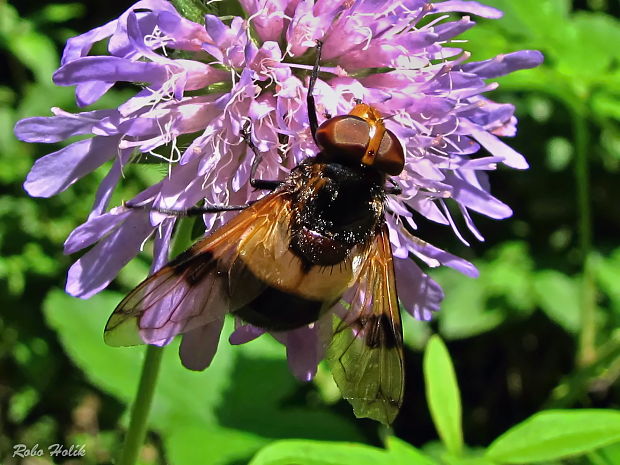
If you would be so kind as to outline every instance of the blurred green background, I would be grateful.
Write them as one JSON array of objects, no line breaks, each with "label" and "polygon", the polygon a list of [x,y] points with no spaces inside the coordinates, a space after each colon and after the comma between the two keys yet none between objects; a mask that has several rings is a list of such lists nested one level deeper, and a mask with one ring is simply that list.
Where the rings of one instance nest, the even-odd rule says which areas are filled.
[{"label": "blurred green background", "polygon": [[[541,49],[547,59],[542,67],[505,77],[492,99],[516,104],[520,134],[509,143],[528,158],[532,168],[524,172],[502,169],[490,176],[494,194],[514,208],[514,217],[504,221],[475,218],[487,241],[465,249],[447,228],[425,224],[419,235],[433,238],[434,244],[474,261],[482,273],[476,281],[449,270],[432,271],[447,294],[438,318],[428,325],[405,318],[407,381],[405,404],[390,432],[367,420],[356,420],[323,368],[314,383],[302,384],[293,378],[287,367],[282,346],[266,338],[232,349],[223,337],[214,364],[202,374],[182,369],[174,347],[167,349],[150,422],[151,429],[139,460],[144,464],[328,464],[368,463],[446,465],[518,463],[620,465],[620,389],[617,382],[620,375],[620,203],[620,4],[615,0],[486,0],[506,12],[502,20],[481,22],[464,36],[475,60],[525,48]],[[62,255],[62,244],[69,232],[88,216],[94,191],[106,172],[101,169],[52,199],[32,199],[20,187],[33,161],[55,148],[18,143],[11,132],[16,121],[27,116],[49,115],[50,105],[74,111],[73,88],[57,88],[50,82],[65,40],[118,16],[131,3],[118,1],[70,3],[43,0],[36,2],[0,2],[0,321],[0,464],[112,463],[118,452],[127,422],[127,406],[135,394],[144,348],[116,349],[103,345],[102,328],[119,299],[148,273],[148,254],[130,263],[108,290],[85,302],[63,294],[65,273],[74,258]],[[86,456],[78,458],[11,458],[14,444],[47,446],[85,444]],[[157,169],[131,172],[115,200],[126,199],[159,175]],[[132,90],[110,92],[95,108],[116,107]]]}]

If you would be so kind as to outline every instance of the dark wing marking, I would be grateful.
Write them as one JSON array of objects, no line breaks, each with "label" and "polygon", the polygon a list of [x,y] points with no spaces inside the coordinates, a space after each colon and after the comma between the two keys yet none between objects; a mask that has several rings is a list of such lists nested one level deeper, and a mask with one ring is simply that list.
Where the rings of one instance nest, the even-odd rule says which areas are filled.
[{"label": "dark wing marking", "polygon": [[177,334],[191,331],[223,317],[225,313],[232,311],[250,301],[264,289],[265,285],[258,280],[244,279],[253,275],[243,265],[244,244],[260,243],[273,254],[279,253],[274,244],[282,240],[280,223],[287,223],[290,216],[290,201],[285,191],[268,195],[243,211],[228,223],[200,241],[140,284],[118,305],[108,321],[105,329],[104,338],[109,345],[122,346],[147,343],[164,344]]},{"label": "dark wing marking", "polygon": [[327,359],[335,380],[343,395],[352,405],[356,416],[372,418],[385,424],[391,424],[396,416],[402,404],[404,389],[404,372],[401,322],[395,284],[393,261],[387,226],[384,224],[367,251],[364,263],[357,282],[345,295],[349,297],[350,306],[342,316],[342,320],[336,320],[333,339],[327,350]]}]

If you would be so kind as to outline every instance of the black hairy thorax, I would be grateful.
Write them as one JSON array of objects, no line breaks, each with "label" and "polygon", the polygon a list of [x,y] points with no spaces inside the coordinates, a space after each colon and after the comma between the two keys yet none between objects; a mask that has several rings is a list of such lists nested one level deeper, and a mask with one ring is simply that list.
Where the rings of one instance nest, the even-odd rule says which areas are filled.
[{"label": "black hairy thorax", "polygon": [[362,165],[348,166],[337,163],[321,163],[311,159],[295,169],[290,178],[294,206],[291,216],[291,236],[290,249],[307,265],[329,266],[342,262],[355,245],[365,246],[374,237],[383,217],[383,205],[385,197],[383,186],[385,177],[374,169]]}]

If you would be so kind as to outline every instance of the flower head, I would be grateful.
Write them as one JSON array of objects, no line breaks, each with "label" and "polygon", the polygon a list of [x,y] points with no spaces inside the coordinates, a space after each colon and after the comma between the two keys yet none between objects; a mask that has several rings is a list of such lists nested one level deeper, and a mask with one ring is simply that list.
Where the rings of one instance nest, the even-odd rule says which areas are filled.
[{"label": "flower head", "polygon": [[[69,40],[53,82],[60,86],[75,86],[78,106],[85,107],[95,102],[118,82],[134,82],[139,90],[118,108],[71,113],[53,107],[53,116],[21,120],[14,131],[22,141],[52,143],[78,135],[89,136],[37,160],[24,185],[31,196],[48,197],[57,194],[111,159],[114,163],[98,189],[89,219],[71,233],[64,246],[67,254],[92,246],[69,270],[66,292],[85,299],[105,288],[127,262],[137,254],[146,238],[155,235],[154,271],[166,263],[174,219],[155,210],[164,209],[184,210],[203,200],[209,204],[244,204],[263,195],[248,184],[253,157],[240,132],[249,121],[251,139],[263,155],[257,174],[259,179],[282,179],[301,162],[318,151],[309,130],[306,96],[316,40],[323,41],[322,71],[314,92],[320,118],[348,113],[359,99],[370,104],[388,117],[384,123],[400,140],[406,152],[405,170],[392,180],[403,192],[388,199],[386,216],[395,262],[398,292],[403,307],[417,318],[427,319],[438,309],[444,294],[438,284],[420,269],[412,257],[431,267],[446,265],[473,277],[478,273],[473,265],[412,235],[426,220],[450,227],[461,241],[465,242],[448,209],[449,202],[457,206],[474,238],[483,239],[473,222],[471,211],[499,219],[512,215],[509,207],[491,195],[486,175],[500,163],[520,170],[528,167],[526,160],[497,137],[515,134],[514,106],[496,103],[483,96],[497,86],[484,80],[538,65],[543,59],[538,51],[525,50],[471,63],[468,55],[450,41],[475,24],[468,14],[497,19],[501,12],[473,1],[369,0],[240,0],[248,19],[235,17],[227,21],[207,14],[203,25],[185,19],[165,0],[141,0],[112,22]],[[121,180],[123,167],[134,160],[136,153],[170,164],[169,174],[136,196],[131,203],[152,206],[152,211],[109,206],[112,192]],[[313,325],[275,335],[286,347],[293,372],[302,379],[311,379],[322,356],[329,325],[320,320]],[[216,319],[185,335],[180,354],[186,365],[199,369],[208,366],[215,351],[222,319]],[[232,344],[245,343],[265,332],[250,325],[240,325],[230,338]],[[234,213],[204,216],[207,233],[229,221]],[[164,343],[181,330],[142,335],[147,343]],[[89,56],[93,44],[106,39],[109,56]],[[176,142],[181,135],[191,137],[191,143],[183,148]],[[466,13],[457,20],[449,13]]]}]

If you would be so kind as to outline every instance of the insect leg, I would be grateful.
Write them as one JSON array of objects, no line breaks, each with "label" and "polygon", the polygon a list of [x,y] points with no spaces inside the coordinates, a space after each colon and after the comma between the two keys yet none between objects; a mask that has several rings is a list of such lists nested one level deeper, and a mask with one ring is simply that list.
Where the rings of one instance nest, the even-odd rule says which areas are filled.
[{"label": "insect leg", "polygon": [[241,130],[241,135],[245,142],[254,154],[254,159],[252,163],[250,175],[250,185],[253,187],[258,189],[273,190],[279,186],[283,181],[269,180],[264,180],[256,179],[256,172],[262,158],[262,154],[251,140],[249,129],[250,125],[249,120]]},{"label": "insect leg", "polygon": [[396,195],[400,195],[402,192],[402,190],[391,178],[387,180],[393,185],[389,187],[385,187],[384,190],[386,194]]},{"label": "insect leg", "polygon": [[172,216],[183,217],[195,216],[210,213],[217,213],[225,211],[230,211],[243,210],[256,201],[251,201],[244,205],[207,205],[200,207],[192,207],[183,210],[179,210],[160,208],[152,208],[142,205],[135,205],[128,203],[123,204],[125,207],[133,209],[139,209],[148,208],[163,214],[174,215]]},{"label": "insect leg", "polygon": [[402,189],[400,187],[396,186],[397,187],[389,187],[385,188],[385,193],[391,195],[399,195],[402,193]]},{"label": "insect leg", "polygon": [[322,46],[322,41],[316,40],[316,54],[315,63],[310,78],[307,96],[307,101],[308,117],[312,136],[315,142],[317,142],[316,137],[316,132],[318,127],[318,123],[315,100],[314,101],[313,92],[318,75]]}]

